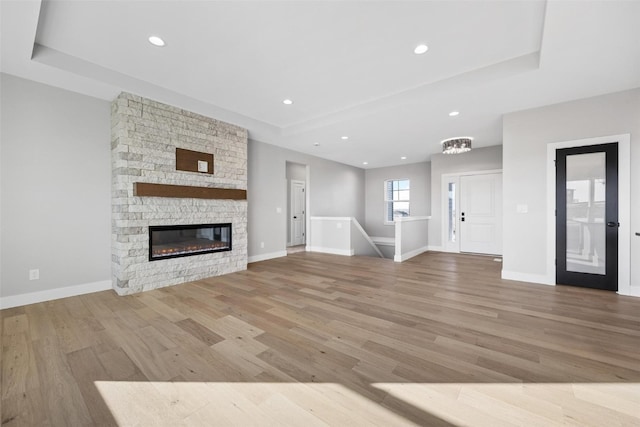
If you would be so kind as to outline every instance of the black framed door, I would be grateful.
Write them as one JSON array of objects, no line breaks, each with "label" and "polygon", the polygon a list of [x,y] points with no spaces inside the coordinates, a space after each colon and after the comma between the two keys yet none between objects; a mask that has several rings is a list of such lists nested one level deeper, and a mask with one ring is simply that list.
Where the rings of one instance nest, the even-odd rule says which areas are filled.
[{"label": "black framed door", "polygon": [[573,148],[556,150],[556,283],[561,284],[617,291],[618,269],[618,143],[610,143]]}]

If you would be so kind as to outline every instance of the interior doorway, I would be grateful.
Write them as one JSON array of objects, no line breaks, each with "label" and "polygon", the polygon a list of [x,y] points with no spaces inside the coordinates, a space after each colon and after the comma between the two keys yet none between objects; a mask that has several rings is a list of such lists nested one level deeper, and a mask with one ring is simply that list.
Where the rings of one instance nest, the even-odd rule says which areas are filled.
[{"label": "interior doorway", "polygon": [[306,243],[305,234],[306,213],[305,212],[306,207],[305,204],[305,186],[306,188],[305,181],[291,180],[290,189],[290,239],[291,237],[290,246],[298,246]]},{"label": "interior doorway", "polygon": [[287,207],[287,248],[295,247],[304,248],[307,240],[307,235],[306,231],[307,227],[307,165],[291,162],[286,162],[287,196],[288,194]]}]

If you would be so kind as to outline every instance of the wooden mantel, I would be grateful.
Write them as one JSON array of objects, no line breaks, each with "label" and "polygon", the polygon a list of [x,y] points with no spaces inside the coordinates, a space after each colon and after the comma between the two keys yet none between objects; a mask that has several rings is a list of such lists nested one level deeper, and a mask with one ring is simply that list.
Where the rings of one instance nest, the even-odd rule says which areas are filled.
[{"label": "wooden mantel", "polygon": [[138,182],[134,184],[134,196],[159,197],[186,198],[217,199],[246,200],[246,190],[236,189],[217,188],[175,185],[147,183]]}]

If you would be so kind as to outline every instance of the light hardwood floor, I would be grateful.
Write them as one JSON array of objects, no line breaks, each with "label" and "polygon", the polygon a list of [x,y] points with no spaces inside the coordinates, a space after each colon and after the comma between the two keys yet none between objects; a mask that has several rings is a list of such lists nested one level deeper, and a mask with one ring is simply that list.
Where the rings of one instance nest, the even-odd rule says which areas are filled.
[{"label": "light hardwood floor", "polygon": [[252,264],[247,271],[125,297],[109,291],[0,311],[2,321],[1,384],[1,426],[36,425],[70,426],[93,425],[203,425],[388,426],[411,425],[445,426],[558,425],[595,426],[640,425],[640,300],[607,292],[568,287],[551,287],[500,280],[500,264],[487,257],[427,253],[401,264],[379,259],[298,253],[288,257]]}]

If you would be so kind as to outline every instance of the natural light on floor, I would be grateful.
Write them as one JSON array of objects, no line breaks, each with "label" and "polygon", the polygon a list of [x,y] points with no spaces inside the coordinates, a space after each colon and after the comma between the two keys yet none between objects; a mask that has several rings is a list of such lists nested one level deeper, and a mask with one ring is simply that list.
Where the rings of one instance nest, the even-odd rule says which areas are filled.
[{"label": "natural light on floor", "polygon": [[255,425],[298,425],[302,426],[325,425],[343,426],[348,425],[407,425],[406,419],[339,384],[322,383],[238,383],[152,382],[127,382],[97,381],[95,384],[118,425],[176,425],[182,423],[188,425],[250,426]]},{"label": "natural light on floor", "polygon": [[[354,391],[340,384],[328,383],[232,383],[95,381],[95,385],[117,424],[121,426],[130,425],[302,425],[306,426],[321,425],[343,426],[348,425],[414,425],[419,420],[436,420],[458,426],[467,425],[578,425],[582,426],[629,425],[640,421],[640,383],[564,383],[542,384],[496,383],[492,384],[458,383],[436,384],[404,383],[388,383],[362,384],[362,390]],[[360,391],[369,396],[382,396],[391,407],[403,406],[413,415],[408,419],[362,395]]]},{"label": "natural light on floor", "polygon": [[492,426],[501,425],[554,425],[558,424],[587,426],[636,425],[640,420],[640,383],[549,383],[445,384],[407,384],[387,383],[373,385],[410,404],[437,417],[456,425]]}]

